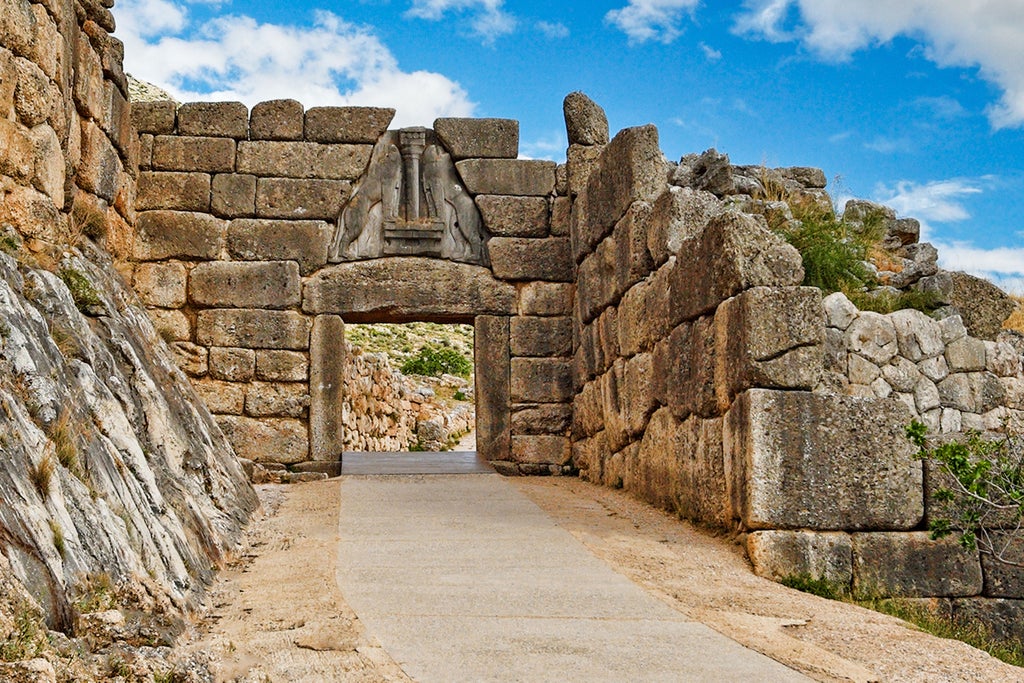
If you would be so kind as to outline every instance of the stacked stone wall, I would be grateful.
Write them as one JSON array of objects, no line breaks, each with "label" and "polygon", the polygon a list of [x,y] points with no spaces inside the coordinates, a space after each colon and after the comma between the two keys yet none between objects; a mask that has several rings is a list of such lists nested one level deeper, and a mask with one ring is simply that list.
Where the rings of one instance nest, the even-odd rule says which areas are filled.
[{"label": "stacked stone wall", "polygon": [[518,124],[507,120],[440,119],[433,132],[451,157],[462,185],[474,199],[486,233],[487,267],[408,255],[328,263],[343,208],[366,177],[374,146],[386,131],[394,111],[368,108],[304,108],[291,100],[257,104],[250,112],[240,103],[147,103],[135,108],[141,159],[138,194],[138,232],[133,249],[133,283],[160,329],[241,456],[261,462],[293,463],[336,460],[346,446],[391,444],[391,439],[347,434],[359,420],[344,414],[344,385],[317,369],[344,374],[343,322],[400,322],[412,319],[476,324],[483,452],[507,471],[560,471],[569,464],[570,323],[573,271],[569,250],[567,198],[554,162],[518,160]]}]

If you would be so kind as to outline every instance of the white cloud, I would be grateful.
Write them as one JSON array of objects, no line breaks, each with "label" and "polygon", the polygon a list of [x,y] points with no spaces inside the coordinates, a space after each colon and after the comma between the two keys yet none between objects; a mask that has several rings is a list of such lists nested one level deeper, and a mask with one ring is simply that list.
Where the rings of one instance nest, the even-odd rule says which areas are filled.
[{"label": "white cloud", "polygon": [[1016,294],[1024,294],[1024,248],[1001,247],[992,249],[982,249],[968,243],[954,242],[949,244],[936,242],[935,246],[939,249],[940,265],[947,270],[961,270],[992,281],[1005,291]]},{"label": "white cloud", "polygon": [[642,43],[652,39],[663,43],[670,43],[683,33],[680,25],[685,15],[691,15],[701,0],[629,0],[628,5],[620,9],[610,10],[605,16],[605,21],[615,26],[627,35],[630,43]]},{"label": "white cloud", "polygon": [[471,15],[470,24],[473,32],[479,36],[486,42],[493,42],[496,38],[513,32],[518,24],[516,18],[503,10],[504,0],[412,0],[411,8],[405,14],[410,17],[436,21],[442,19],[448,12],[465,13]]},{"label": "white cloud", "polygon": [[877,136],[872,140],[863,144],[864,148],[883,154],[892,154],[898,152],[908,152],[913,150],[913,146],[908,139],[900,138],[891,138],[884,136]]},{"label": "white cloud", "polygon": [[567,144],[564,134],[554,134],[549,136],[531,141],[525,141],[521,142],[519,157],[525,159],[534,159],[554,161],[565,161]]},{"label": "white cloud", "polygon": [[1024,3],[1018,0],[858,0],[748,0],[734,27],[737,32],[777,41],[798,39],[812,51],[827,59],[840,61],[849,59],[854,52],[904,36],[921,41],[926,57],[941,67],[959,67],[978,68],[982,77],[1003,89],[1001,100],[988,109],[990,121],[995,128],[1024,126],[1024,56]]},{"label": "white cloud", "polygon": [[699,45],[705,56],[710,61],[719,61],[722,57],[722,51],[715,49],[703,42],[700,42]]},{"label": "white cloud", "polygon": [[556,39],[567,38],[570,34],[569,28],[559,22],[538,21],[536,24],[537,29],[549,38]]},{"label": "white cloud", "polygon": [[[137,77],[165,88],[180,100],[238,100],[250,105],[267,100],[287,97],[301,100],[306,106],[329,105],[399,106],[394,125],[429,125],[437,116],[470,116],[475,107],[459,84],[438,73],[426,71],[401,71],[393,54],[370,29],[353,25],[328,12],[315,12],[311,26],[260,23],[247,16],[222,16],[198,26],[190,22],[186,5],[170,0],[124,0],[115,6],[119,38],[126,44],[126,69]],[[161,11],[168,18],[160,24]]]},{"label": "white cloud", "polygon": [[943,95],[935,97],[920,97],[915,99],[912,103],[915,107],[929,111],[934,118],[946,121],[950,121],[962,118],[968,116],[969,114],[959,101],[947,95]]}]

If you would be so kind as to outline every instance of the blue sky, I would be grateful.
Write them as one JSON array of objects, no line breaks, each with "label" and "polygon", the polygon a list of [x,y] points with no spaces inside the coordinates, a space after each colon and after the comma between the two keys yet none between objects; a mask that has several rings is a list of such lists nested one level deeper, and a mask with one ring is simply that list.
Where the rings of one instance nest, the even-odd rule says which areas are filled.
[{"label": "blue sky", "polygon": [[564,160],[566,143],[560,103],[566,93],[581,89],[606,109],[612,130],[653,122],[659,127],[662,149],[671,160],[712,147],[729,154],[734,163],[823,167],[834,196],[874,198],[923,221],[926,238],[939,246],[942,265],[986,276],[1010,290],[1024,294],[1024,10],[1023,0],[567,0],[560,2],[525,0],[293,0],[289,3],[200,0],[118,0],[114,9],[128,72],[169,89],[179,100],[240,100],[249,103],[290,96],[310,107],[332,103],[397,107],[396,125],[430,125],[438,115],[518,118],[523,156]]}]

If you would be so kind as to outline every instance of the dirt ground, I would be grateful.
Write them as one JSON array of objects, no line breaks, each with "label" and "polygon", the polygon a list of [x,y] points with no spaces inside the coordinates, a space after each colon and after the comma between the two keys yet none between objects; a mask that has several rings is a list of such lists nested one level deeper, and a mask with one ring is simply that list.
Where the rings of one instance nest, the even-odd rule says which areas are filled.
[{"label": "dirt ground", "polygon": [[[754,575],[740,548],[730,541],[708,534],[617,491],[598,487],[576,479],[553,477],[508,480],[609,565],[684,614],[819,681],[1024,681],[1024,669],[1014,668],[960,642],[932,637],[894,618],[855,606],[800,593]],[[210,594],[211,611],[193,638],[180,646],[185,651],[209,653],[218,681],[404,681],[409,680],[361,624],[340,593],[334,578],[338,535],[339,481],[287,485],[270,485],[260,488],[266,514],[248,532],[246,549],[239,561],[222,574]]]}]

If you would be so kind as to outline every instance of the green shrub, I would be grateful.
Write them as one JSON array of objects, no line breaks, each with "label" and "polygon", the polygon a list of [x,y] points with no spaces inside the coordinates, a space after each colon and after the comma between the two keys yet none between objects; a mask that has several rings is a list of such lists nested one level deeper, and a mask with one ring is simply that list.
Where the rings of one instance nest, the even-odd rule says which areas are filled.
[{"label": "green shrub", "polygon": [[64,268],[60,270],[59,275],[67,286],[74,300],[77,307],[82,311],[92,306],[98,306],[102,304],[102,301],[95,289],[86,277],[80,272],[73,268]]},{"label": "green shrub", "polygon": [[20,602],[15,606],[14,629],[0,645],[0,661],[11,662],[35,658],[42,654],[46,645],[46,631],[40,617],[27,602]]},{"label": "green shrub", "polygon": [[402,373],[437,377],[445,373],[464,377],[468,377],[473,367],[471,361],[453,348],[424,346],[416,355],[404,362],[400,369]]},{"label": "green shrub", "polygon": [[1012,561],[1003,556],[1006,545],[989,536],[988,528],[1009,528],[1017,530],[1005,532],[1019,536],[1024,515],[1024,440],[1010,432],[993,439],[985,438],[976,431],[967,431],[965,440],[946,442],[933,447],[927,445],[926,426],[915,420],[906,430],[907,436],[918,449],[918,457],[935,462],[943,475],[942,484],[932,495],[940,506],[940,513],[932,516],[930,524],[932,538],[941,538],[956,533],[963,548],[993,557],[998,562],[1019,566],[1019,562]]},{"label": "green shrub", "polygon": [[939,308],[938,297],[933,293],[913,290],[896,294],[885,293],[877,294],[869,294],[865,292],[847,292],[848,298],[862,311],[870,311],[885,314],[904,309],[915,309],[928,314]]},{"label": "green shrub", "polygon": [[798,220],[780,228],[779,233],[800,252],[805,272],[804,285],[817,287],[828,293],[839,291],[847,293],[857,291],[874,284],[874,278],[864,263],[868,249],[875,234],[869,231],[855,232],[846,224],[833,215],[818,211],[797,211]]}]

